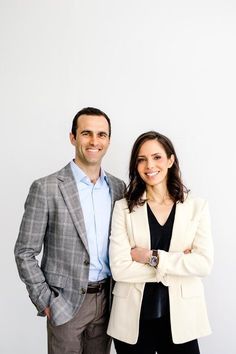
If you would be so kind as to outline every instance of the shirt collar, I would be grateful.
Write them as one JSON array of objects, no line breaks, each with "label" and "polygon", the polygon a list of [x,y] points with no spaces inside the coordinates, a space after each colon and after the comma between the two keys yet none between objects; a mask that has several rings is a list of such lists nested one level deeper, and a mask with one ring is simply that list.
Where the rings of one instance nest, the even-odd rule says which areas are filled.
[{"label": "shirt collar", "polygon": [[[81,183],[91,184],[91,182],[89,178],[79,166],[72,160],[70,164],[73,174],[77,182],[83,182]],[[108,186],[108,178],[104,170],[101,167],[100,172],[100,176],[96,184],[98,183],[102,185],[105,181],[106,182]]]}]

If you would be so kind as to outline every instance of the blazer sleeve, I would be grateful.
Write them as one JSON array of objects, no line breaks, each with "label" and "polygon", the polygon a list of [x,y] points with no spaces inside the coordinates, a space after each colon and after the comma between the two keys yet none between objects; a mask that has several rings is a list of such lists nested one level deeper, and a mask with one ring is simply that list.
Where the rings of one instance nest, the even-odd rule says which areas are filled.
[{"label": "blazer sleeve", "polygon": [[184,254],[182,250],[182,252],[167,252],[159,249],[159,264],[157,270],[157,274],[165,278],[165,277],[169,275],[180,276],[192,276],[203,277],[209,274],[211,270],[213,262],[213,245],[212,241],[209,211],[207,202],[204,200],[199,211],[195,217],[194,223],[196,229],[193,240],[190,254]]},{"label": "blazer sleeve", "polygon": [[47,226],[48,218],[48,210],[45,186],[38,181],[35,181],[32,185],[25,203],[25,210],[21,224],[19,234],[15,246],[15,257],[18,270],[20,277],[25,284],[29,294],[29,297],[37,308],[39,312],[42,312],[49,304],[51,294],[51,290],[46,282],[44,275],[37,261],[36,257],[41,251]]},{"label": "blazer sleeve", "polygon": [[112,226],[111,231],[109,252],[110,264],[112,275],[115,281],[134,283],[143,282],[157,282],[156,271],[153,267],[133,261],[130,253],[132,246],[129,239],[128,228],[127,207],[124,206],[124,200],[115,203],[112,219]]}]

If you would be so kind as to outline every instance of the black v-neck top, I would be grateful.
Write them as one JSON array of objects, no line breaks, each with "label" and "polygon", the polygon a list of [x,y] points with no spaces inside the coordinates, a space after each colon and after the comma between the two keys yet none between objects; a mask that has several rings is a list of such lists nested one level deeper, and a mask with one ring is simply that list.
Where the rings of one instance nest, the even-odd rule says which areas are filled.
[{"label": "black v-neck top", "polygon": [[[161,282],[159,283],[146,283],[143,296],[141,312],[141,319],[154,319],[159,318],[166,314],[169,310],[168,287],[164,286]],[[150,232],[151,244],[151,249],[162,250],[168,251],[169,249],[171,239],[174,220],[175,216],[176,204],[174,204],[169,215],[167,220],[164,225],[160,225],[148,204],[147,203],[148,219]]]}]

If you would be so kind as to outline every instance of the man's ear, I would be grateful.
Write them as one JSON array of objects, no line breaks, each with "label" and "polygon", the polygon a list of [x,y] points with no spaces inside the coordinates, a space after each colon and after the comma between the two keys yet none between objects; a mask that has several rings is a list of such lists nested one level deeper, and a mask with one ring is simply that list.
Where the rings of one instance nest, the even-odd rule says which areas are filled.
[{"label": "man's ear", "polygon": [[71,143],[71,144],[75,146],[76,144],[76,140],[73,133],[71,131],[69,135],[69,136]]}]

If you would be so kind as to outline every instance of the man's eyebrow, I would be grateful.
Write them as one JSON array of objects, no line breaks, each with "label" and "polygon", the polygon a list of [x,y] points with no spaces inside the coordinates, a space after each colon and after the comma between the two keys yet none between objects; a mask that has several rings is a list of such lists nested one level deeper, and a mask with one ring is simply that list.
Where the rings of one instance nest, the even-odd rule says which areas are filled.
[{"label": "man's eyebrow", "polygon": [[91,130],[86,129],[84,130],[83,130],[79,133],[89,132],[93,132]]},{"label": "man's eyebrow", "polygon": [[100,131],[96,132],[93,131],[88,129],[85,129],[80,132],[81,134],[84,133],[89,133],[100,134],[104,134],[108,135],[108,132],[104,131]]},{"label": "man's eyebrow", "polygon": [[98,134],[104,134],[108,135],[108,132],[104,131],[99,131]]}]

